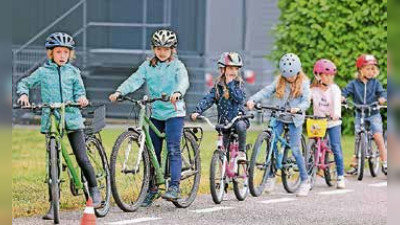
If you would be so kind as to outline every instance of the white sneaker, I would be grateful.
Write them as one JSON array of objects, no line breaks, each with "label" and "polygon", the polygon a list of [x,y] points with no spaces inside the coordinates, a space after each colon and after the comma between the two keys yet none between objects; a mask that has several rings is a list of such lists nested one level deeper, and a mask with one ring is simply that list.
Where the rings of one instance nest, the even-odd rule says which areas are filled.
[{"label": "white sneaker", "polygon": [[275,177],[269,177],[267,180],[265,190],[266,193],[271,193],[273,192],[275,187],[276,179]]},{"label": "white sneaker", "polygon": [[241,151],[240,151],[237,156],[236,159],[237,157],[237,162],[246,162],[247,160],[246,153]]},{"label": "white sneaker", "polygon": [[344,176],[338,176],[337,181],[337,189],[344,189],[345,187],[345,181]]},{"label": "white sneaker", "polygon": [[309,192],[311,188],[311,184],[309,180],[305,181],[300,184],[299,190],[296,196],[299,197],[307,197]]}]

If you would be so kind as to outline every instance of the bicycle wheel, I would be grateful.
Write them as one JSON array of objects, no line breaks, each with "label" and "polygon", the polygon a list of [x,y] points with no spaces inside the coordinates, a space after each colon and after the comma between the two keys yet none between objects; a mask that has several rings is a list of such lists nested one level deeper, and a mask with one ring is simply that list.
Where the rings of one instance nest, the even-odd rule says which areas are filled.
[{"label": "bicycle wheel", "polygon": [[365,153],[367,145],[367,141],[368,142],[366,138],[367,138],[365,133],[360,133],[360,137],[357,148],[358,166],[357,171],[358,169],[358,180],[362,181],[361,180],[363,179],[364,169],[365,157]]},{"label": "bicycle wheel", "polygon": [[201,164],[199,148],[195,138],[192,134],[188,132],[184,132],[181,142],[182,169],[181,177],[180,190],[181,192],[179,200],[173,202],[174,205],[179,208],[186,208],[190,206],[194,201],[197,195],[199,187],[201,175]]},{"label": "bicycle wheel", "polygon": [[224,196],[225,190],[225,168],[226,158],[220,151],[216,150],[213,154],[211,161],[210,170],[210,187],[212,198],[214,202],[214,203],[219,204],[222,202]]},{"label": "bicycle wheel", "polygon": [[111,181],[111,188],[114,200],[120,209],[126,212],[133,212],[138,209],[145,198],[149,187],[150,165],[148,151],[143,141],[143,151],[140,155],[140,144],[139,135],[137,132],[129,130],[121,134],[116,141],[112,150],[110,163]]},{"label": "bicycle wheel", "polygon": [[94,137],[89,137],[86,141],[87,154],[91,164],[94,170],[97,182],[98,187],[101,194],[102,200],[102,207],[95,209],[95,213],[97,217],[102,217],[106,216],[110,208],[111,188],[111,183],[109,167],[108,162],[105,151],[100,140]]},{"label": "bicycle wheel", "polygon": [[[284,150],[284,154],[282,162],[282,182],[285,190],[289,193],[295,193],[298,189],[300,185],[301,181],[300,176],[300,172],[291,148],[286,147]],[[300,150],[303,156],[305,155],[307,147],[304,136],[302,136]]]},{"label": "bicycle wheel", "polygon": [[59,183],[59,166],[58,151],[57,144],[55,138],[51,137],[49,141],[49,145],[50,165],[50,177],[51,197],[52,201],[51,203],[53,206],[54,212],[53,210],[54,216],[54,224],[59,224],[60,218],[59,212],[60,208],[59,200],[60,196]]},{"label": "bicycle wheel", "polygon": [[336,165],[333,152],[331,150],[327,150],[325,153],[325,160],[324,164],[325,164],[324,176],[326,184],[330,187],[335,185],[337,181],[337,172]]},{"label": "bicycle wheel", "polygon": [[316,156],[318,150],[317,146],[317,142],[316,139],[312,138],[313,139],[309,139],[309,141],[307,145],[307,150],[305,155],[305,159],[306,167],[308,174],[310,178],[311,185],[311,189],[315,184],[316,180],[316,176],[318,168],[315,162],[318,160]]},{"label": "bicycle wheel", "polygon": [[368,150],[369,154],[368,160],[368,164],[371,176],[375,178],[378,174],[380,169],[380,153],[376,144],[372,136],[370,138],[369,136]]},{"label": "bicycle wheel", "polygon": [[258,136],[254,146],[250,162],[249,175],[249,189],[252,196],[256,197],[260,196],[263,192],[272,166],[272,153],[271,155],[271,159],[267,160],[268,155],[270,150],[270,134],[267,132],[261,132]]},{"label": "bicycle wheel", "polygon": [[[233,179],[233,187],[235,195],[237,199],[237,200],[241,201],[245,200],[249,192],[248,178],[248,174],[247,163],[245,162],[243,163],[239,163],[237,166],[237,177]],[[246,159],[247,161],[247,157],[246,155]]]}]

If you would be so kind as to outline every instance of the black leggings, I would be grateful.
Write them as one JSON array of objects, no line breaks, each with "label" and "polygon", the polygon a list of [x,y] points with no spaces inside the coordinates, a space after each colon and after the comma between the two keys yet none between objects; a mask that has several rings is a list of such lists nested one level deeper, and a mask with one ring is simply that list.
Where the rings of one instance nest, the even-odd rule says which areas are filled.
[{"label": "black leggings", "polygon": [[68,138],[70,142],[73,152],[74,153],[79,166],[81,169],[88,183],[89,187],[97,187],[97,183],[94,170],[90,162],[86,152],[86,146],[84,134],[82,130],[78,130],[70,133],[68,133]]},{"label": "black leggings", "polygon": [[[68,133],[68,138],[70,142],[72,149],[78,163],[78,164],[82,171],[88,183],[89,188],[90,187],[97,187],[97,183],[93,167],[92,166],[86,153],[86,147],[84,134],[82,130],[77,130],[79,131],[74,131],[70,133]],[[49,187],[50,201],[51,199],[51,194],[50,185]],[[50,172],[50,167],[49,170]]]}]

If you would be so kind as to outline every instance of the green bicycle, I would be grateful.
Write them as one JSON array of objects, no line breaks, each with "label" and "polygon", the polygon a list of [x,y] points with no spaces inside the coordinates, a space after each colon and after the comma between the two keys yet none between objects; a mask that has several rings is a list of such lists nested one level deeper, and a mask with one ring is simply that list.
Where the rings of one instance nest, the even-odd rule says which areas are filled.
[{"label": "green bicycle", "polygon": [[[71,193],[76,196],[84,194],[87,201],[89,197],[88,185],[85,178],[78,166],[75,166],[69,153],[63,141],[65,133],[65,109],[69,107],[80,107],[80,105],[75,103],[56,103],[50,104],[24,106],[14,106],[13,109],[26,109],[36,113],[46,108],[50,110],[50,127],[49,132],[46,136],[48,167],[47,176],[46,180],[50,186],[51,198],[54,211],[54,224],[59,224],[60,218],[60,184],[66,181],[61,178],[61,172],[66,170],[68,175]],[[105,113],[105,106],[97,108],[94,112],[88,112],[94,117],[87,122],[92,122],[84,129],[87,154],[89,159],[94,169],[99,189],[101,193],[102,201],[102,207],[95,209],[95,213],[98,217],[102,217],[106,216],[109,210],[111,193],[110,182],[110,175],[108,163],[105,151],[101,140],[100,131],[105,125],[104,119]],[[60,119],[58,120],[56,114],[58,114]],[[64,160],[62,163],[62,157]]]},{"label": "green bicycle", "polygon": [[[119,101],[128,101],[140,106],[139,122],[139,126],[129,128],[118,137],[113,148],[110,161],[111,171],[111,184],[113,197],[117,205],[125,212],[132,212],[136,211],[144,200],[149,189],[150,177],[150,167],[154,168],[155,174],[155,181],[160,190],[167,190],[170,180],[168,153],[164,147],[161,154],[161,162],[158,162],[149,132],[151,128],[160,138],[165,138],[165,133],[161,133],[150,120],[148,106],[155,101],[160,101],[169,102],[169,97],[164,95],[160,98],[156,98],[150,99],[145,95],[142,100],[134,100],[125,96],[120,98]],[[193,127],[185,127],[183,133],[181,143],[182,167],[180,188],[181,190],[181,198],[172,203],[179,208],[185,208],[190,206],[196,198],[199,186],[201,173],[201,168],[199,148],[199,144],[202,138],[203,132],[201,128]],[[163,184],[166,188],[160,188]],[[199,137],[195,135],[200,132]]]}]

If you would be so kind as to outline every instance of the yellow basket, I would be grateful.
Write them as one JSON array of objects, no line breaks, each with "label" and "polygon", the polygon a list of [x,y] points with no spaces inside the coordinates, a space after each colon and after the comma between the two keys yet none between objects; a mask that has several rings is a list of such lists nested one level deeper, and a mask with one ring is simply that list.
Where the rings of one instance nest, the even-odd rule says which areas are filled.
[{"label": "yellow basket", "polygon": [[306,122],[307,134],[309,138],[321,137],[321,138],[325,136],[328,124],[328,123],[327,119],[312,119],[308,118]]}]

